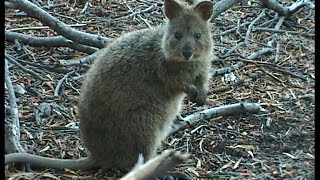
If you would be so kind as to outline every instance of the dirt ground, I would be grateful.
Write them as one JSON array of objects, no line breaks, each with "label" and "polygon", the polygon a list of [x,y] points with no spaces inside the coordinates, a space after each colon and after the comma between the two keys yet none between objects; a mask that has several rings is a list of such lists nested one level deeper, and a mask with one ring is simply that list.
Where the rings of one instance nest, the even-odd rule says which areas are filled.
[{"label": "dirt ground", "polygon": [[[187,174],[194,179],[314,179],[315,165],[315,137],[314,115],[315,71],[314,12],[304,8],[285,20],[280,30],[299,32],[303,34],[279,33],[276,39],[279,45],[279,51],[274,50],[270,53],[251,60],[244,57],[264,48],[272,35],[271,31],[251,31],[249,43],[238,48],[227,56],[225,54],[238,43],[244,40],[249,24],[238,26],[246,22],[251,23],[262,11],[259,1],[245,1],[226,11],[211,22],[213,36],[215,43],[212,66],[213,70],[244,62],[244,65],[235,71],[212,75],[209,94],[206,105],[198,107],[187,100],[183,102],[183,116],[202,109],[240,102],[251,102],[258,103],[267,111],[257,114],[244,114],[233,116],[205,119],[168,137],[159,152],[165,149],[174,149],[192,154],[192,161],[177,166],[176,170]],[[76,159],[87,154],[81,142],[77,128],[79,120],[77,106],[83,75],[91,65],[71,66],[59,66],[59,60],[76,60],[88,54],[65,47],[36,47],[17,43],[5,42],[5,51],[25,67],[48,79],[44,81],[28,73],[9,61],[10,76],[16,92],[21,130],[21,143],[28,153],[57,158]],[[43,2],[42,6],[52,6],[45,9],[52,15],[69,25],[80,24],[74,28],[81,31],[116,38],[127,32],[159,25],[165,22],[161,7],[164,1],[127,0],[107,1],[102,9],[98,1],[90,1],[91,5],[82,14],[85,4],[80,2],[53,0]],[[117,179],[124,174],[118,170],[100,171],[79,171],[48,169],[37,169],[27,172],[20,168],[8,166],[6,174],[13,179]],[[47,37],[57,35],[54,31],[48,28],[30,28],[46,26],[16,9],[6,10],[5,21],[5,29],[30,35]],[[274,28],[277,21],[271,21],[277,14],[273,11],[266,8],[266,15],[256,22],[255,26]],[[7,89],[5,91],[6,121],[10,121],[10,104]],[[62,78],[64,78],[58,97],[54,96],[55,89]],[[238,27],[235,31],[226,34],[226,30]],[[235,78],[234,82],[228,82],[228,77]],[[131,13],[147,9],[141,13]],[[290,4],[286,1],[282,1],[286,5]],[[275,43],[272,48],[277,49]]]}]

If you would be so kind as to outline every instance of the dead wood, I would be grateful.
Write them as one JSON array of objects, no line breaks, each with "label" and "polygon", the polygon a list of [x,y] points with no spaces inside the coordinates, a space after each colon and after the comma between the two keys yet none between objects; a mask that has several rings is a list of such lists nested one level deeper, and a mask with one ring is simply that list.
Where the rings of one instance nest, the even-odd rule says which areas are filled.
[{"label": "dead wood", "polygon": [[[255,59],[264,54],[265,54],[269,53],[273,51],[273,48],[272,47],[274,42],[277,37],[277,34],[273,34],[271,37],[271,41],[270,39],[267,43],[267,47],[264,48],[258,51],[253,53],[247,57],[250,60]],[[281,26],[284,20],[284,16],[280,17],[276,25],[275,24],[275,28],[276,30],[280,29]]]},{"label": "dead wood", "polygon": [[46,79],[42,77],[37,73],[25,67],[18,62],[12,57],[11,56],[6,54],[5,57],[6,59],[17,66],[25,72],[30,74],[38,79],[42,80],[43,81],[47,80]]},{"label": "dead wood", "polygon": [[246,64],[243,62],[237,62],[237,63],[228,67],[225,67],[217,69],[213,69],[211,72],[211,76],[223,75],[224,74],[235,71],[235,70],[245,66]]},{"label": "dead wood", "polygon": [[19,117],[18,106],[16,100],[16,98],[13,87],[9,72],[8,64],[6,58],[5,60],[5,84],[7,88],[10,104],[11,118],[11,122],[6,122],[6,129],[5,138],[6,146],[7,144],[6,149],[7,153],[18,152],[25,152],[24,148],[21,146],[20,141],[20,126]]},{"label": "dead wood", "polygon": [[244,103],[239,103],[228,105],[213,108],[207,109],[197,112],[185,117],[183,121],[176,121],[174,125],[172,125],[168,135],[170,135],[181,129],[186,127],[199,121],[204,119],[208,119],[219,116],[227,116],[240,114],[248,112],[251,113],[257,113],[263,110],[259,104],[255,103],[250,103],[242,102]]},{"label": "dead wood", "polygon": [[212,19],[214,19],[223,12],[230,8],[231,7],[235,4],[240,2],[241,1],[243,0],[222,0],[220,1],[214,5],[213,10],[213,14]]},{"label": "dead wood", "polygon": [[64,75],[62,79],[58,81],[54,94],[54,97],[58,97],[59,96],[59,92],[62,85],[65,79],[69,78],[67,77],[74,73],[74,71],[70,71],[72,72],[68,72],[68,73]]},{"label": "dead wood", "polygon": [[107,44],[111,42],[112,40],[111,38],[103,37],[99,35],[95,35],[75,30],[75,29],[68,26],[63,22],[52,16],[44,10],[32,3],[26,0],[12,0],[11,2],[15,3],[17,7],[25,12],[31,17],[35,18],[39,20],[50,27],[64,37],[78,43],[86,45],[95,47],[102,48]]},{"label": "dead wood", "polygon": [[262,2],[263,6],[273,10],[279,14],[281,16],[289,17],[290,16],[296,12],[303,7],[306,6],[311,9],[314,9],[314,4],[309,0],[298,0],[290,6],[288,7],[286,7],[282,5],[275,0],[259,0]]},{"label": "dead wood", "polygon": [[80,44],[67,39],[62,36],[48,37],[37,37],[20,33],[12,32],[8,30],[5,30],[5,40],[10,42],[14,42],[15,39],[17,39],[24,43],[32,46],[41,47],[67,47],[83,52],[90,54],[91,54],[98,50],[98,48],[96,48]]},{"label": "dead wood", "polygon": [[96,51],[96,52],[82,58],[77,60],[71,60],[73,61],[67,60],[60,60],[58,65],[61,66],[71,66],[84,65],[90,63],[92,63],[96,57],[100,55],[102,52],[102,50],[100,50]]}]

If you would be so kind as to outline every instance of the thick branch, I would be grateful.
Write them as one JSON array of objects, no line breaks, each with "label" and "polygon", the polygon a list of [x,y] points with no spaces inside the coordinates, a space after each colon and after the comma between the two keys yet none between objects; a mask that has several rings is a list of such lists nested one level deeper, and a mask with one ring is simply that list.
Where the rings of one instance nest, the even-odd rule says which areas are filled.
[{"label": "thick branch", "polygon": [[31,17],[35,18],[39,20],[43,23],[47,25],[64,37],[78,43],[96,47],[101,48],[102,48],[108,43],[112,41],[112,39],[108,38],[79,31],[76,30],[68,26],[42,9],[27,0],[12,0],[11,2],[15,3],[19,9],[24,11],[25,12]]},{"label": "thick branch", "polygon": [[312,9],[314,8],[314,4],[308,0],[298,0],[290,6],[288,7],[286,7],[282,5],[275,0],[260,0],[265,7],[273,10],[279,14],[281,16],[289,17],[290,16],[296,12],[300,9],[305,6],[307,6]]},{"label": "thick branch", "polygon": [[20,126],[19,119],[18,106],[16,102],[16,98],[12,84],[12,82],[9,75],[9,70],[7,60],[5,60],[5,83],[7,87],[8,94],[10,103],[11,117],[11,128],[6,129],[6,141],[5,141],[9,146],[6,148],[11,147],[13,148],[11,149],[10,150],[10,151],[21,152],[25,152],[20,143]]},{"label": "thick branch", "polygon": [[222,0],[220,1],[214,5],[213,10],[213,14],[212,19],[214,19],[223,12],[230,8],[231,7],[235,4],[240,2],[241,1],[243,0]]},{"label": "thick branch", "polygon": [[15,3],[10,3],[12,2],[5,1],[5,9],[16,9],[17,7]]},{"label": "thick branch", "polygon": [[227,116],[239,114],[248,112],[251,113],[257,113],[261,111],[262,111],[262,109],[260,105],[256,103],[247,103],[243,102],[245,103],[240,103],[234,104],[218,107],[208,109],[198,112],[195,113],[186,117],[185,117],[183,121],[176,121],[180,123],[174,123],[176,124],[172,125],[168,135],[172,134],[177,131],[203,119],[216,117],[217,116]]},{"label": "thick branch", "polygon": [[32,46],[41,47],[69,47],[76,50],[90,54],[91,54],[98,50],[98,48],[96,48],[76,43],[63,37],[64,36],[46,37],[35,37],[30,35],[26,35],[21,33],[12,32],[7,30],[5,30],[5,40],[10,42],[14,42],[15,39],[18,39],[24,43]]}]

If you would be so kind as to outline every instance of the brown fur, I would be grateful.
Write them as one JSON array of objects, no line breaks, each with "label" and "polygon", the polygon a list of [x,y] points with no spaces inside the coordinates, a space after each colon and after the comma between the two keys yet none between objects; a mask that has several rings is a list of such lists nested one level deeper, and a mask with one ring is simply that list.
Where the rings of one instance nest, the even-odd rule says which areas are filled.
[{"label": "brown fur", "polygon": [[[129,168],[133,167],[138,158],[139,153],[143,154],[146,159],[152,158],[156,153],[156,149],[160,146],[161,140],[166,137],[168,128],[180,110],[182,100],[186,92],[191,100],[199,104],[205,103],[213,44],[211,38],[208,21],[212,13],[212,4],[208,1],[201,2],[193,5],[183,5],[173,0],[165,0],[165,13],[169,22],[164,26],[151,29],[147,29],[131,32],[119,38],[102,50],[103,52],[95,61],[91,68],[87,73],[81,93],[79,109],[80,115],[80,133],[84,144],[90,152],[91,166],[110,168]],[[201,37],[196,40],[195,33],[201,33]],[[177,39],[175,33],[180,33],[181,37]]]}]

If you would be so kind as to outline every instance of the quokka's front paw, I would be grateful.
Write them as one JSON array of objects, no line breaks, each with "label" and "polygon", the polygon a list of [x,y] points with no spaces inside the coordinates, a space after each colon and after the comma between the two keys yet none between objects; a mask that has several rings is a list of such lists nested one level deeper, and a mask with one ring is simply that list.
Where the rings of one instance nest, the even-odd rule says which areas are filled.
[{"label": "quokka's front paw", "polygon": [[199,88],[198,90],[198,94],[195,100],[196,101],[192,101],[198,106],[204,105],[206,102],[207,94],[207,90],[203,88]]},{"label": "quokka's front paw", "polygon": [[197,88],[193,85],[190,85],[186,86],[186,87],[185,91],[188,96],[190,100],[190,101],[195,102],[197,98],[198,94],[198,92]]},{"label": "quokka's front paw", "polygon": [[194,99],[196,100],[191,102],[195,102],[197,106],[201,106],[205,104],[206,102],[206,95],[200,94],[199,93],[196,99]]}]

